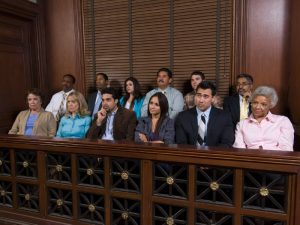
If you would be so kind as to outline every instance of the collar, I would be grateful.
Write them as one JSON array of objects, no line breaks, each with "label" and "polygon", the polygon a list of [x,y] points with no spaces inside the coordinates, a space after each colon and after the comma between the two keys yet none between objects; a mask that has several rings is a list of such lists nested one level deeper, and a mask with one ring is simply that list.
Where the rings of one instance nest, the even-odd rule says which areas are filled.
[{"label": "collar", "polygon": [[109,116],[112,117],[110,116],[115,116],[115,114],[116,114],[118,110],[118,106],[113,112],[109,113],[108,117]]},{"label": "collar", "polygon": [[167,88],[163,90],[159,88],[156,89],[160,92],[164,92],[168,93],[170,90],[170,86],[167,87]]},{"label": "collar", "polygon": [[[276,121],[274,114],[273,114],[269,111],[265,118],[262,119],[268,121],[269,121],[273,123],[277,122]],[[247,119],[251,122],[256,122],[258,121],[254,118],[252,112],[251,114]]]},{"label": "collar", "polygon": [[204,111],[201,111],[197,106],[196,109],[198,115],[204,114],[206,118],[208,118],[210,114],[211,108],[212,108],[211,105],[208,109],[203,112]]},{"label": "collar", "polygon": [[61,93],[63,94],[65,94],[69,95],[70,93],[75,91],[75,89],[72,89],[68,92],[64,92],[62,89]]}]

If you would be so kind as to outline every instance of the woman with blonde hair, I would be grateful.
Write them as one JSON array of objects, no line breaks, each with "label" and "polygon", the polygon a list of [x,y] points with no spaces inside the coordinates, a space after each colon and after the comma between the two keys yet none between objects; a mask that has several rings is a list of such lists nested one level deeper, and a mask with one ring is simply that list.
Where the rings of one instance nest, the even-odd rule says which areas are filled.
[{"label": "woman with blonde hair", "polygon": [[71,138],[85,138],[87,132],[90,126],[91,122],[91,117],[89,112],[88,109],[87,103],[84,97],[80,92],[76,91],[75,91],[71,93],[70,93],[67,98],[67,110],[66,114],[62,117],[60,121],[59,126],[56,137]]}]

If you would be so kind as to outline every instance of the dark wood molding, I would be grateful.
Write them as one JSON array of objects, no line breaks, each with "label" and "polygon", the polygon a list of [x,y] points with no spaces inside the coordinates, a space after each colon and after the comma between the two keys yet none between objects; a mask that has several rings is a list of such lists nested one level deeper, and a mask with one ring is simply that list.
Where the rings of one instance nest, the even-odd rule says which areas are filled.
[{"label": "dark wood molding", "polygon": [[80,81],[77,85],[77,89],[84,94],[87,94],[87,90],[85,90],[85,75],[84,70],[85,72],[84,55],[84,44],[83,25],[83,21],[82,14],[83,16],[82,7],[82,1],[80,0],[73,0],[74,18],[75,41],[76,63],[76,69],[77,73],[76,75],[79,81]]},{"label": "dark wood molding", "polygon": [[[0,40],[2,53],[1,58],[3,65],[0,72],[11,77],[5,82],[1,82],[1,90],[10,95],[12,101],[8,101],[8,96],[0,96],[7,99],[1,99],[3,106],[0,112],[1,117],[0,124],[0,132],[7,132],[14,120],[17,113],[24,108],[24,100],[23,96],[26,90],[33,87],[37,87],[47,93],[46,81],[45,39],[43,6],[42,1],[37,4],[28,1],[18,0],[13,1],[3,0],[0,3],[0,17],[2,21]],[[12,93],[10,89],[18,90]],[[8,58],[10,61],[5,63]],[[4,77],[2,80],[5,81]]]},{"label": "dark wood molding", "polygon": [[234,15],[233,22],[234,26],[233,37],[234,42],[233,45],[233,70],[232,77],[231,81],[232,81],[231,85],[234,85],[236,80],[236,76],[240,73],[242,72],[246,72],[246,59],[247,55],[246,53],[247,31],[247,0],[235,0],[234,3]]},{"label": "dark wood molding", "polygon": [[[239,225],[245,216],[255,219],[259,218],[265,221],[280,222],[287,225],[299,224],[300,216],[296,213],[300,206],[300,153],[295,152],[239,149],[217,147],[201,148],[184,145],[142,144],[125,141],[113,141],[48,138],[40,138],[27,136],[7,135],[0,135],[0,156],[1,164],[5,169],[0,168],[0,182],[4,189],[0,189],[2,196],[8,194],[11,199],[2,205],[0,196],[0,221],[9,217],[8,224],[20,224],[44,223],[57,225],[68,224],[90,224],[98,220],[92,216],[85,220],[83,215],[99,196],[103,199],[103,205],[98,207],[98,212],[105,217],[103,224],[113,224],[112,215],[115,210],[112,199],[125,199],[139,203],[140,207],[135,213],[140,220],[137,224],[155,224],[155,205],[164,205],[168,207],[182,207],[185,211],[187,216],[183,219],[188,225],[195,224],[195,212],[201,210],[214,214],[223,213],[232,219],[232,225]],[[66,199],[69,215],[62,210],[60,214],[51,209],[59,206],[58,200],[68,198],[65,196],[73,196]],[[178,193],[161,191],[165,186],[167,191],[171,189],[173,184],[184,184]],[[265,196],[270,194],[270,198],[280,201],[274,206],[262,203]],[[211,193],[220,188],[220,193],[226,192],[230,197],[224,199],[216,197]],[[131,181],[137,177],[133,190],[127,181],[129,176]],[[33,209],[24,199],[38,202]],[[249,196],[257,195],[254,202],[248,204]],[[26,193],[37,196],[33,199],[26,199]],[[121,212],[126,212],[126,208],[118,211],[116,218],[121,217]],[[100,184],[93,181],[95,175],[101,180]],[[198,197],[205,192],[209,194],[205,197]],[[84,201],[80,201],[80,194],[85,196]],[[31,191],[30,187],[36,187],[38,191]],[[127,178],[122,177],[123,172],[127,173]],[[117,183],[128,184],[120,187]],[[21,186],[24,191],[20,194]],[[91,194],[93,201],[89,201]],[[179,171],[185,171],[183,175]],[[176,174],[181,174],[178,178]],[[52,196],[52,192],[57,193]]]}]

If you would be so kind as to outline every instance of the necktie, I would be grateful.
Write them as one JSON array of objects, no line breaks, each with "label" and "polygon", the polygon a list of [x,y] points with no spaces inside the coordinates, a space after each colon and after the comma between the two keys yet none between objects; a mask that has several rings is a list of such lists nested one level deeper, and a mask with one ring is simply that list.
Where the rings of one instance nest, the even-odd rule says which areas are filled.
[{"label": "necktie", "polygon": [[206,115],[202,114],[198,123],[199,125],[198,133],[200,138],[199,139],[198,141],[201,146],[205,141],[205,137],[206,125],[206,121],[205,116]]},{"label": "necktie", "polygon": [[98,92],[96,101],[94,107],[92,117],[94,119],[96,113],[98,112],[100,104],[101,104],[101,95],[98,93],[100,92]]},{"label": "necktie", "polygon": [[242,120],[248,117],[248,104],[246,98],[243,97],[242,99],[242,103],[240,107],[240,120]]},{"label": "necktie", "polygon": [[56,121],[59,121],[61,117],[62,117],[64,113],[64,109],[65,101],[67,94],[65,93],[64,92],[62,100],[60,104],[59,109],[56,115]]}]

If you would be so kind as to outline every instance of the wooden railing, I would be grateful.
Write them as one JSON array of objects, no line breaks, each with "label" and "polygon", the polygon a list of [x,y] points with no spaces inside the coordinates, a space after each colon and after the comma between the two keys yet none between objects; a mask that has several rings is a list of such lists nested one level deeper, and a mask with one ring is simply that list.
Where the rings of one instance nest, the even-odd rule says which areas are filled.
[{"label": "wooden railing", "polygon": [[0,224],[100,224],[113,225],[118,224],[131,225],[167,225],[178,224],[201,225],[205,224],[228,225],[300,225],[300,153],[289,152],[209,148],[196,149],[190,146],[137,144],[126,142],[115,142],[37,138],[21,136],[0,135]]}]

